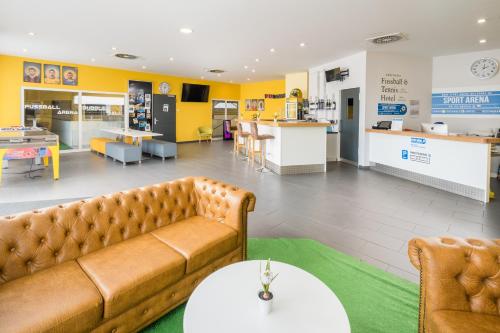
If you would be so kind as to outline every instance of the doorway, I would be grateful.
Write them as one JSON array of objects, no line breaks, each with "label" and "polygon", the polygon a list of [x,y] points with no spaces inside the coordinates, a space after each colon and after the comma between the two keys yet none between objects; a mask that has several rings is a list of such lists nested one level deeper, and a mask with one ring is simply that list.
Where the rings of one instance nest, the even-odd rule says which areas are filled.
[{"label": "doorway", "polygon": [[223,120],[231,120],[232,124],[237,119],[239,114],[239,101],[227,100],[212,100],[212,121],[213,139],[221,139],[223,136]]},{"label": "doorway", "polygon": [[357,165],[358,161],[359,124],[359,96],[360,88],[353,88],[351,89],[345,89],[340,92],[341,105],[340,136],[340,156],[342,160],[346,160],[347,162],[351,162]]},{"label": "doorway", "polygon": [[169,142],[176,142],[176,97],[168,95],[161,95],[153,94],[153,132],[162,134],[162,136],[157,137],[157,139]]}]

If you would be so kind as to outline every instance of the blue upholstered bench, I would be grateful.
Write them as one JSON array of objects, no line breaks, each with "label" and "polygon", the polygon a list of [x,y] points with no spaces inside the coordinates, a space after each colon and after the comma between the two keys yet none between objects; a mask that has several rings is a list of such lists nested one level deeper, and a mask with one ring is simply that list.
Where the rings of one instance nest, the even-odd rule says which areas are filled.
[{"label": "blue upholstered bench", "polygon": [[137,162],[141,163],[141,158],[142,154],[140,146],[128,144],[121,142],[107,142],[106,145],[106,155],[116,160],[121,161],[125,165],[129,162]]},{"label": "blue upholstered bench", "polygon": [[177,157],[177,144],[175,143],[160,140],[156,140],[142,140],[142,152],[150,154],[152,158],[152,156],[156,156],[161,157],[163,162],[167,157]]}]

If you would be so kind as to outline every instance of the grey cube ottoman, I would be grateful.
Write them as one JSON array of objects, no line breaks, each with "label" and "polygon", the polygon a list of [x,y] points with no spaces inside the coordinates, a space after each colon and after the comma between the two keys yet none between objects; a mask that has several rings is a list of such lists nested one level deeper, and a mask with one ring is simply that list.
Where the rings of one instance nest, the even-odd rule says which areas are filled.
[{"label": "grey cube ottoman", "polygon": [[156,156],[161,157],[163,161],[168,157],[177,157],[177,144],[175,143],[160,140],[156,140],[142,140],[142,151],[151,155],[152,156]]},{"label": "grey cube ottoman", "polygon": [[121,142],[110,142],[106,144],[106,155],[116,160],[121,161],[125,165],[129,162],[137,162],[141,163],[141,159],[142,153],[140,147],[136,145],[128,144]]}]

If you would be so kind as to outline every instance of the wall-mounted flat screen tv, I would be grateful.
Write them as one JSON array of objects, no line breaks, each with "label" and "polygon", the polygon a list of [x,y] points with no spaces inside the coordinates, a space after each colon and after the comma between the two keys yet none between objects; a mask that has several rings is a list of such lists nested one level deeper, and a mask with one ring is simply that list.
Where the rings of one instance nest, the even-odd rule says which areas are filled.
[{"label": "wall-mounted flat screen tv", "polygon": [[181,100],[183,102],[208,102],[209,92],[209,85],[205,85],[193,84],[183,83],[182,95]]},{"label": "wall-mounted flat screen tv", "polygon": [[336,68],[329,70],[325,71],[325,74],[326,82],[330,82],[334,81],[341,80],[340,69],[341,68]]}]

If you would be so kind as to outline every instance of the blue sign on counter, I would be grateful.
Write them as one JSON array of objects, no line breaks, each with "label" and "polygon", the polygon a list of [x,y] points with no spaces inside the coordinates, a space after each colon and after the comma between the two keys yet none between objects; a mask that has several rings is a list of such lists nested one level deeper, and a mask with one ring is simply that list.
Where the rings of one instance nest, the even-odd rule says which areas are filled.
[{"label": "blue sign on counter", "polygon": [[473,114],[478,115],[500,115],[500,91],[484,91],[480,92],[467,92],[445,93],[434,93],[432,96],[432,114],[465,114],[469,115]]},{"label": "blue sign on counter", "polygon": [[408,150],[402,150],[402,159],[407,160],[408,158]]},{"label": "blue sign on counter", "polygon": [[412,137],[411,139],[411,143],[414,144],[426,144],[426,140],[425,138],[417,137]]},{"label": "blue sign on counter", "polygon": [[404,104],[396,104],[382,103],[378,103],[378,115],[405,115],[407,111],[407,106]]}]

